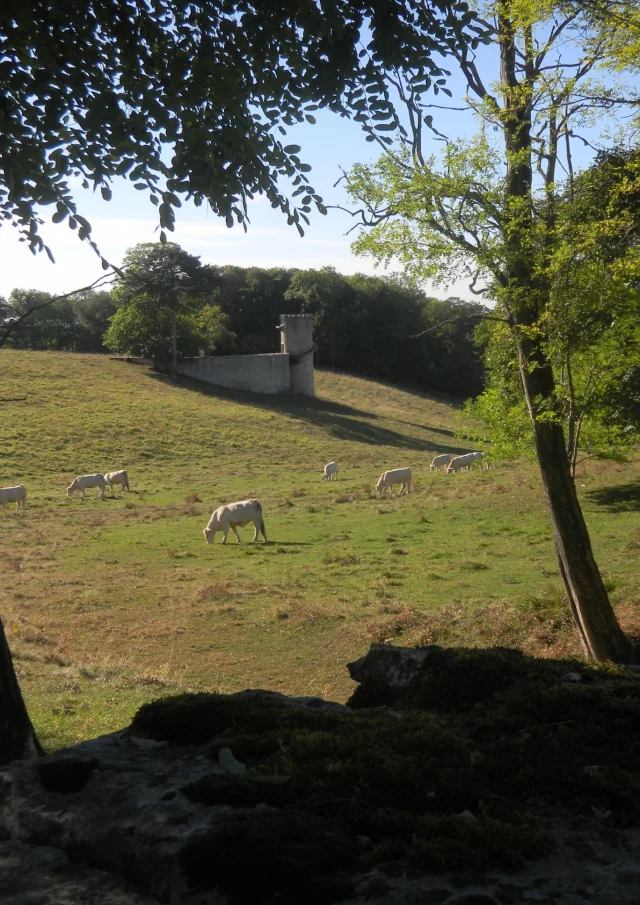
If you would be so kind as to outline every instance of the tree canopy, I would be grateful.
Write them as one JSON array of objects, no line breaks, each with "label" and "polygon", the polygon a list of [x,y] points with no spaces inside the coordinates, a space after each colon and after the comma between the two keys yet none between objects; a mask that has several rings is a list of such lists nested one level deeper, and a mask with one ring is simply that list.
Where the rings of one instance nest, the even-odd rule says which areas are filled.
[{"label": "tree canopy", "polygon": [[214,268],[201,265],[199,257],[190,254],[175,243],[141,243],[128,251],[124,260],[123,269],[113,293],[118,309],[112,318],[105,339],[106,346],[115,351],[122,351],[150,357],[161,364],[171,363],[174,377],[179,339],[182,354],[196,354],[200,344],[192,315],[209,299],[218,281]]},{"label": "tree canopy", "polygon": [[314,119],[313,112],[323,105],[337,111],[373,112],[374,131],[393,129],[393,113],[384,79],[385,68],[410,65],[416,89],[437,91],[444,75],[435,54],[462,38],[473,47],[480,30],[465,3],[439,0],[379,3],[368,0],[270,0],[256,4],[248,0],[204,0],[187,4],[169,0],[80,0],[72,4],[58,0],[9,0],[0,11],[0,116],[0,218],[16,226],[33,251],[45,248],[38,231],[42,207],[54,205],[53,222],[66,222],[81,238],[91,242],[91,227],[74,200],[74,179],[110,198],[113,179],[124,175],[157,206],[161,232],[173,229],[175,210],[184,198],[207,204],[230,225],[247,222],[247,201],[260,192],[301,231],[313,206],[323,213],[323,202],[308,179],[309,166],[299,158],[300,147],[285,142],[286,127]]}]

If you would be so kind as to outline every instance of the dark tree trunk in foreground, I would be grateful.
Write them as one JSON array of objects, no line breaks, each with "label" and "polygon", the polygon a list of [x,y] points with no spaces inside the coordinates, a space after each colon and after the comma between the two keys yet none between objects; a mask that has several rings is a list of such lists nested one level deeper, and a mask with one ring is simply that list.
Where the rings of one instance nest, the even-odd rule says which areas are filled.
[{"label": "dark tree trunk in foreground", "polygon": [[13,760],[36,756],[42,754],[43,750],[38,741],[27,711],[18,682],[1,618],[0,621],[0,764],[5,764]]}]

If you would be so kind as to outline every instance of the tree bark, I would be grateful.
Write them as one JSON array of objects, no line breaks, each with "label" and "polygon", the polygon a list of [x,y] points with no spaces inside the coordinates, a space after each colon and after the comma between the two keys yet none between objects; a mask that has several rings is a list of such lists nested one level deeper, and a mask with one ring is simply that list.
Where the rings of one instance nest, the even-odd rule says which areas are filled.
[{"label": "tree bark", "polygon": [[172,309],[172,349],[171,372],[172,379],[175,379],[177,375],[177,325],[176,310],[174,306]]},{"label": "tree bark", "polygon": [[631,643],[619,626],[594,556],[588,531],[580,505],[566,452],[564,432],[560,423],[537,419],[535,400],[550,399],[548,382],[551,375],[549,366],[530,371],[521,349],[521,367],[527,403],[533,426],[537,456],[541,472],[547,505],[554,531],[557,556],[570,607],[586,655],[597,663],[606,660],[626,663],[631,659],[633,651]]},{"label": "tree bark", "polygon": [[0,621],[0,765],[14,760],[37,756],[43,754],[43,750],[38,741],[27,711],[18,682],[1,618]]}]

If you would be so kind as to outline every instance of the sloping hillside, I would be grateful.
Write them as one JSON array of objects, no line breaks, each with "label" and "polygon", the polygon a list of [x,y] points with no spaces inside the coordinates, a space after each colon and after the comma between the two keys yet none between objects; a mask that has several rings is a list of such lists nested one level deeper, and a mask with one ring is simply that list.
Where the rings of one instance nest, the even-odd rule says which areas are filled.
[{"label": "sloping hillside", "polygon": [[[317,373],[318,400],[260,396],[213,389],[183,380],[176,384],[146,369],[96,356],[5,351],[0,353],[1,485],[23,481],[30,492],[27,514],[0,513],[2,610],[30,706],[39,730],[50,744],[86,737],[126,724],[136,706],[173,686],[225,691],[256,687],[345,699],[352,687],[343,664],[361,655],[373,640],[503,642],[562,654],[573,650],[542,494],[534,465],[504,464],[492,470],[452,476],[428,472],[433,454],[469,448],[454,437],[455,409],[450,403],[343,374]],[[624,619],[636,619],[639,491],[638,466],[591,464],[578,480],[598,555]],[[263,502],[269,545],[205,545],[201,529],[220,502],[256,496]],[[65,487],[76,474],[125,467],[129,473],[132,493],[66,498]],[[409,497],[379,499],[373,487],[382,469],[404,465],[413,467],[417,487]],[[332,458],[339,462],[339,481],[324,483],[321,467]]]}]

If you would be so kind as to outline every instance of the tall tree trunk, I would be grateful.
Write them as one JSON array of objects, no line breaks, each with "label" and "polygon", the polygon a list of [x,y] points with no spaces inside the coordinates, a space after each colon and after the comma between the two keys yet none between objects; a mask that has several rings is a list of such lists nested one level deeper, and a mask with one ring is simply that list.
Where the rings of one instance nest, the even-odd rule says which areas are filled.
[{"label": "tall tree trunk", "polygon": [[597,662],[608,660],[627,662],[632,657],[632,644],[619,626],[594,557],[589,534],[579,502],[566,451],[564,432],[560,423],[537,419],[536,400],[548,400],[552,394],[548,385],[551,374],[551,367],[528,369],[525,349],[521,349],[521,369],[528,407],[533,426],[537,456],[541,472],[547,505],[554,531],[557,556],[571,611],[587,657]]},{"label": "tall tree trunk", "polygon": [[43,750],[38,741],[27,711],[18,682],[1,618],[0,621],[0,765],[14,760],[41,755]]},{"label": "tall tree trunk", "polygon": [[[536,240],[533,234],[532,137],[532,91],[535,78],[533,41],[530,33],[525,34],[525,78],[519,83],[516,68],[517,50],[515,28],[510,18],[510,0],[498,0],[498,11],[501,69],[500,78],[504,104],[501,119],[507,157],[505,188],[506,303],[515,330],[518,347],[521,380],[533,429],[546,500],[555,535],[556,549],[571,611],[587,655],[597,662],[609,659],[624,662],[632,657],[632,644],[619,627],[594,557],[588,532],[571,475],[562,425],[557,418],[554,374],[546,353],[538,325],[551,297],[551,289],[543,269],[535,266]],[[546,245],[553,243],[553,211],[547,221]],[[547,204],[553,203],[547,191]]]},{"label": "tall tree trunk", "polygon": [[177,373],[177,323],[176,310],[174,306],[172,309],[172,318],[171,322],[172,328],[172,351],[171,374],[172,378],[176,379]]}]

